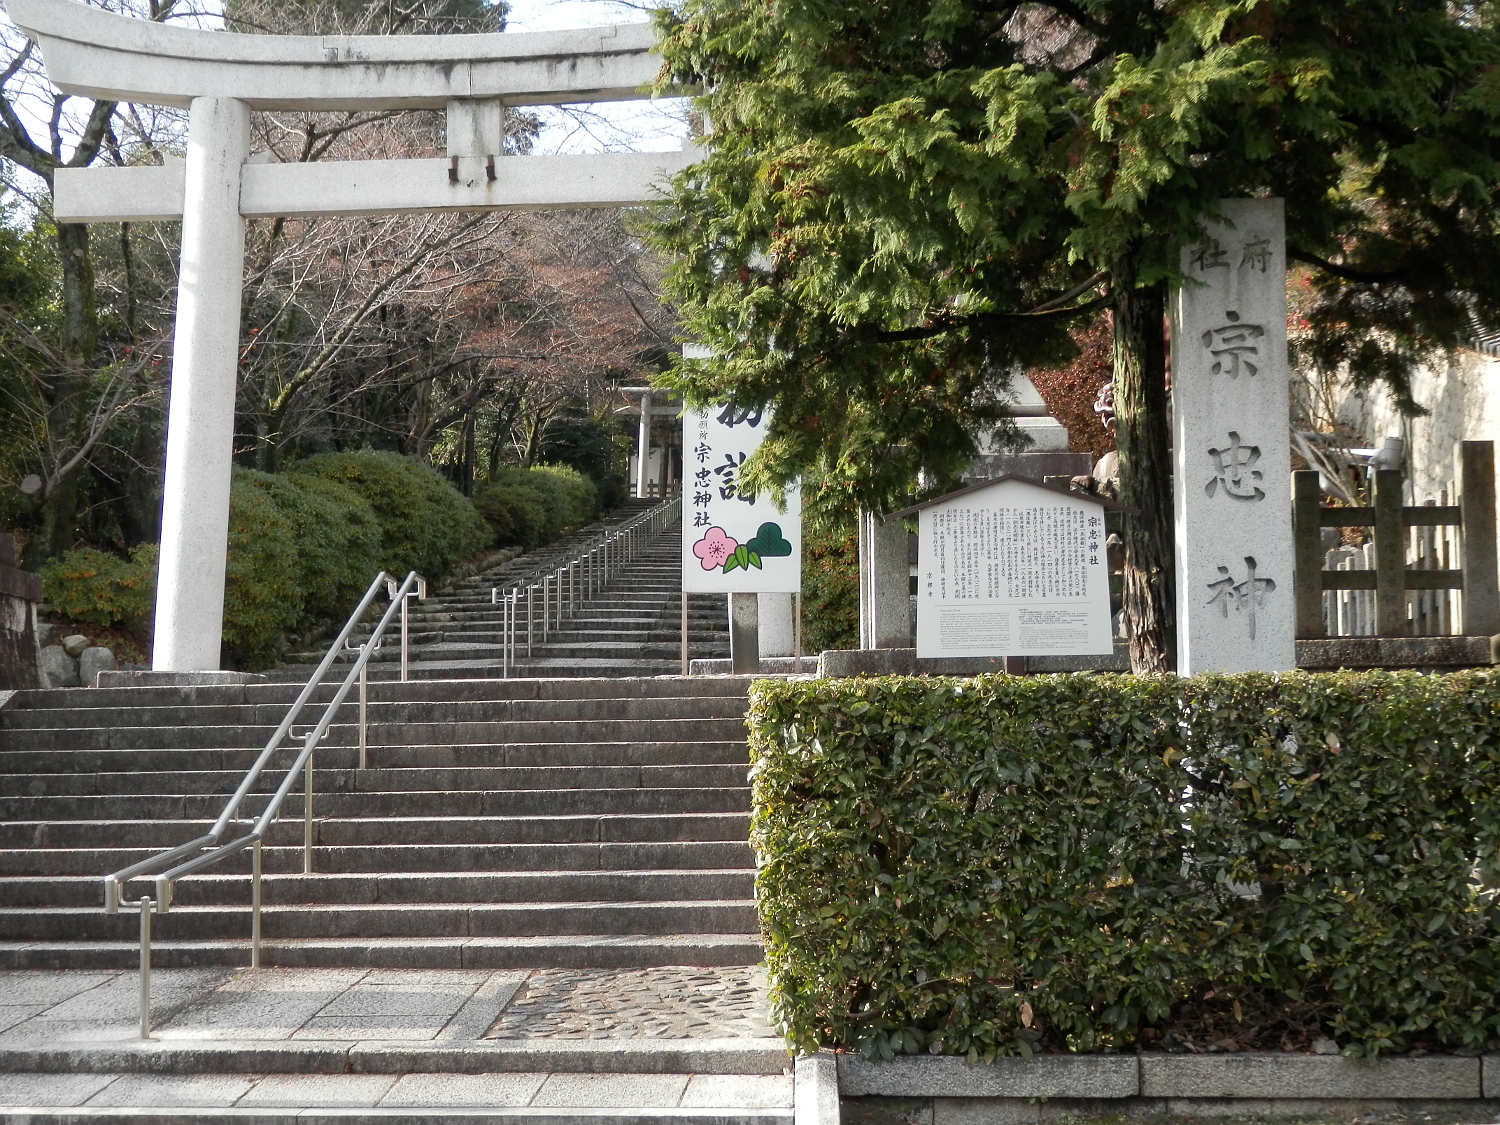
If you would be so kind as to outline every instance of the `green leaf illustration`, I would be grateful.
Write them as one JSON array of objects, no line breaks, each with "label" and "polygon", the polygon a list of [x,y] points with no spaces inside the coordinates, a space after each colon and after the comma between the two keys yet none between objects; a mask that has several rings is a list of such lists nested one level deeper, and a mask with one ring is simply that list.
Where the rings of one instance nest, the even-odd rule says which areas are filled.
[{"label": "green leaf illustration", "polygon": [[748,564],[758,569],[762,567],[761,556],[752,550],[747,552]]},{"label": "green leaf illustration", "polygon": [[792,553],[792,545],[785,539],[779,524],[772,522],[767,522],[760,525],[756,535],[745,545],[750,552],[763,558],[789,557]]}]

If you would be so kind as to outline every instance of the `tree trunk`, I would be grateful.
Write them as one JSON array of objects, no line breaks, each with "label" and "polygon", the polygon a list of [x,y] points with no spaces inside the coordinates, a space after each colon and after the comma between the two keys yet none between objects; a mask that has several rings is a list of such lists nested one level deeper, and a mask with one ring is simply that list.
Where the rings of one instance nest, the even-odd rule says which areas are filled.
[{"label": "tree trunk", "polygon": [[1123,608],[1130,635],[1129,646],[1132,671],[1137,674],[1169,672],[1175,668],[1176,645],[1173,514],[1164,335],[1166,290],[1164,282],[1136,288],[1134,263],[1127,256],[1114,268],[1113,374],[1116,439],[1120,476],[1120,501],[1141,513],[1124,519],[1124,575]]},{"label": "tree trunk", "polygon": [[[47,430],[54,466],[68,462],[83,442],[87,416],[87,389],[98,333],[94,275],[88,227],[80,224],[59,224],[55,229],[61,269],[62,322],[60,342],[64,368],[50,379]],[[82,463],[50,481],[44,503],[43,532],[28,548],[28,564],[34,564],[44,558],[54,558],[72,547],[76,533],[79,479],[84,467]]]}]

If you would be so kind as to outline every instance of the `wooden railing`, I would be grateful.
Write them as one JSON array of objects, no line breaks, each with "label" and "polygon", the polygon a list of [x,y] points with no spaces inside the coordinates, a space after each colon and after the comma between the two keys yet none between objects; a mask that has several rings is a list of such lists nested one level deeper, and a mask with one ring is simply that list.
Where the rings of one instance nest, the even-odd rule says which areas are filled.
[{"label": "wooden railing", "polygon": [[[1454,633],[1469,636],[1500,635],[1500,592],[1497,581],[1494,445],[1488,441],[1465,441],[1457,444],[1454,504],[1403,505],[1402,473],[1385,469],[1375,473],[1370,507],[1324,507],[1317,471],[1294,472],[1297,634],[1300,639],[1327,636],[1325,591],[1374,591],[1373,635],[1400,637],[1413,635],[1408,592],[1460,590],[1458,610],[1448,624]],[[1322,528],[1370,527],[1373,534],[1373,568],[1327,570]],[[1432,548],[1439,536],[1418,534],[1415,566],[1408,566],[1408,548],[1413,545],[1412,529],[1456,529],[1457,551],[1444,560]],[[1424,618],[1423,634],[1435,631]],[[1442,561],[1458,563],[1457,567],[1433,565]],[[1451,548],[1452,533],[1441,535]]]}]

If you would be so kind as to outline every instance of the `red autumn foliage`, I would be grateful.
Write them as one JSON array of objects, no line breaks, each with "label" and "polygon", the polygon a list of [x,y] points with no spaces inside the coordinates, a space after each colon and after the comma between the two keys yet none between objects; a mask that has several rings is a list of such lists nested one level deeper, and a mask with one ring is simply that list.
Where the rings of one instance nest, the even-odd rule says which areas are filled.
[{"label": "red autumn foliage", "polygon": [[1107,315],[1098,318],[1073,336],[1082,352],[1073,362],[1063,367],[1029,371],[1030,377],[1051,412],[1068,430],[1071,450],[1088,452],[1096,459],[1114,448],[1113,439],[1092,409],[1100,389],[1112,380],[1111,325]]}]

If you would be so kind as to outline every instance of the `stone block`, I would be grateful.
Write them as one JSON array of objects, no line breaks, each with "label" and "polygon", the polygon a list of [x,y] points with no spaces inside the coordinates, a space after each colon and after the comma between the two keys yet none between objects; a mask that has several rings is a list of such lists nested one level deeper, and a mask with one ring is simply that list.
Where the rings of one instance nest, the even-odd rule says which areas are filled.
[{"label": "stone block", "polygon": [[100,673],[116,670],[117,666],[114,654],[109,648],[93,646],[85,649],[79,657],[79,675],[82,685],[88,687],[97,687]]},{"label": "stone block", "polygon": [[40,677],[44,687],[53,688],[81,686],[77,661],[67,654],[62,645],[47,645],[40,650],[39,663]]},{"label": "stone block", "polygon": [[1030,1059],[1002,1057],[989,1064],[969,1065],[966,1059],[954,1056],[911,1056],[874,1063],[859,1056],[841,1055],[838,1060],[839,1088],[843,1096],[933,1097],[946,1098],[979,1097],[1029,1098],[1033,1097],[1116,1098],[1133,1097],[1140,1092],[1136,1056],[1040,1056]]},{"label": "stone block", "polygon": [[676,1108],[686,1088],[689,1076],[685,1074],[596,1074],[552,1073],[530,1103],[533,1107],[608,1108]]},{"label": "stone block", "polygon": [[791,1077],[784,1075],[692,1075],[679,1104],[683,1108],[712,1109],[773,1109],[790,1107],[793,1102],[793,1083]]},{"label": "stone block", "polygon": [[1488,666],[1495,663],[1494,638],[1478,636],[1393,637],[1370,637],[1308,638],[1297,642],[1297,662],[1299,668],[1311,670],[1338,669],[1433,667],[1451,668]]},{"label": "stone block", "polygon": [[1394,1057],[1372,1062],[1329,1056],[1247,1053],[1212,1056],[1140,1055],[1140,1094],[1149,1097],[1190,1098],[1269,1098],[1273,1099],[1384,1098],[1413,1099],[1478,1098],[1481,1092],[1480,1059],[1452,1056]]},{"label": "stone block", "polygon": [[80,633],[63,638],[60,643],[67,655],[76,659],[91,645],[90,639]]},{"label": "stone block", "polygon": [[1500,1054],[1490,1054],[1483,1057],[1482,1064],[1482,1096],[1489,1099],[1500,1099]]},{"label": "stone block", "polygon": [[114,1075],[73,1074],[0,1073],[0,1107],[33,1107],[68,1108],[80,1106],[114,1080]]},{"label": "stone block", "polygon": [[798,1056],[794,1065],[794,1125],[838,1125],[840,1114],[840,1087],[837,1057],[830,1053]]},{"label": "stone block", "polygon": [[325,1074],[321,1075],[271,1075],[262,1079],[237,1103],[237,1108],[367,1108],[376,1106],[396,1081],[396,1076],[382,1075]]},{"label": "stone block", "polygon": [[229,1108],[252,1087],[253,1078],[243,1075],[217,1074],[126,1074],[117,1078],[89,1100],[89,1107],[171,1108],[188,1107]]},{"label": "stone block", "polygon": [[380,1102],[381,1107],[465,1107],[514,1108],[528,1105],[547,1077],[544,1073],[513,1073],[470,1074],[414,1073],[401,1076]]}]

